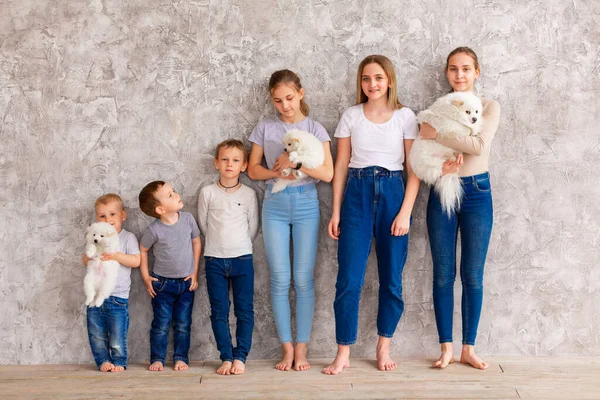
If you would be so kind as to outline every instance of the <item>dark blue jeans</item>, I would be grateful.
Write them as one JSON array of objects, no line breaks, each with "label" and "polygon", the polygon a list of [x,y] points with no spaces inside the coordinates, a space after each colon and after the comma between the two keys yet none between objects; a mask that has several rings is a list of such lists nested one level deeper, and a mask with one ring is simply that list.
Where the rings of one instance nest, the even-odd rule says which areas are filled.
[{"label": "dark blue jeans", "polygon": [[[245,363],[251,346],[254,323],[253,297],[254,293],[254,279],[253,258],[250,253],[236,258],[223,258],[205,257],[205,265],[207,286],[211,309],[211,319],[212,327],[221,361],[228,361],[239,360]],[[229,312],[230,308],[229,291],[230,286],[233,292],[234,312],[236,319],[236,347],[233,347],[229,323]]]},{"label": "dark blue jeans", "polygon": [[485,262],[493,224],[493,210],[491,189],[488,172],[481,174],[462,178],[464,193],[460,209],[449,218],[442,210],[439,197],[435,191],[431,189],[427,211],[427,224],[433,263],[433,297],[435,314],[440,343],[452,342],[453,324],[454,286],[456,274],[456,253],[458,232],[460,231],[461,246],[460,274],[462,285],[462,324],[463,344],[474,346],[481,312],[483,296],[483,278]]},{"label": "dark blue jeans", "polygon": [[151,351],[150,364],[159,361],[165,364],[169,332],[172,323],[173,326],[173,362],[182,361],[189,365],[190,333],[191,329],[193,305],[195,292],[189,290],[191,283],[191,279],[186,281],[182,278],[176,279],[166,278],[153,274],[151,275],[159,280],[152,283],[156,294],[152,301],[153,312],[154,316],[151,327],[150,338]]},{"label": "dark blue jeans", "polygon": [[116,366],[120,366],[127,367],[127,336],[129,324],[128,303],[128,299],[110,296],[103,303],[100,307],[87,307],[87,327],[89,340],[93,356],[98,368],[105,362],[110,362]]},{"label": "dark blue jeans", "polygon": [[357,339],[359,304],[367,263],[371,248],[372,237],[375,237],[375,247],[377,256],[379,280],[379,299],[377,319],[378,336],[391,338],[394,333],[404,309],[404,303],[402,299],[402,274],[407,255],[408,236],[392,236],[391,226],[402,205],[405,186],[402,171],[389,171],[380,167],[368,167],[360,169],[349,168],[347,181],[341,210],[340,233],[338,248],[338,260],[339,266],[334,304],[337,344],[350,345],[355,343]]}]

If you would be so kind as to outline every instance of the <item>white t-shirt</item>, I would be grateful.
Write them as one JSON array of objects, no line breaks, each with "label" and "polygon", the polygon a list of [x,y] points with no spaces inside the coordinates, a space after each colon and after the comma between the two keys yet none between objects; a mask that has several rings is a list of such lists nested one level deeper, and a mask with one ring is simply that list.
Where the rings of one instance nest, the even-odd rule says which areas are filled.
[{"label": "white t-shirt", "polygon": [[339,138],[350,137],[352,150],[349,168],[363,168],[371,166],[379,166],[392,171],[402,170],[404,159],[404,139],[416,139],[419,129],[415,113],[407,107],[394,111],[393,116],[387,122],[380,124],[373,123],[365,117],[362,104],[358,104],[347,109],[343,114],[337,127],[334,137]]},{"label": "white t-shirt", "polygon": [[205,235],[204,255],[219,258],[233,258],[252,253],[252,242],[258,232],[258,204],[255,191],[251,188],[242,184],[240,188],[232,193],[227,193],[215,184],[211,184],[201,189],[198,202],[198,219],[201,232]]}]

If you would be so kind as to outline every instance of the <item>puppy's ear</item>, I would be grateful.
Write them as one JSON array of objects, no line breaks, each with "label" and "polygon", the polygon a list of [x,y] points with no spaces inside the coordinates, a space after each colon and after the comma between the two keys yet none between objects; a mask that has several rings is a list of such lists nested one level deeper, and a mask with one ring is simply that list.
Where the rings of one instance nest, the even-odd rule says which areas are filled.
[{"label": "puppy's ear", "polygon": [[464,105],[464,101],[463,101],[456,99],[452,101],[452,104],[456,107],[462,107],[460,106]]}]

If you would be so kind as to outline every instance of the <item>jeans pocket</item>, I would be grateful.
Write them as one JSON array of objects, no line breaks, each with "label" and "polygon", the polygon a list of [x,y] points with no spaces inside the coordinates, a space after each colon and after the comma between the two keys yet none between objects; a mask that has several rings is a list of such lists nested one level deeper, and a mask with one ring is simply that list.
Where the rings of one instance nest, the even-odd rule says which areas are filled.
[{"label": "jeans pocket", "polygon": [[127,307],[128,305],[128,299],[121,298],[119,297],[111,296],[111,298],[114,304],[118,306]]},{"label": "jeans pocket", "polygon": [[307,190],[309,191],[304,191],[303,194],[307,199],[312,200],[318,200],[318,194],[317,190]]},{"label": "jeans pocket", "polygon": [[157,292],[161,292],[164,288],[166,284],[166,279],[158,277],[158,281],[152,281],[152,285],[156,293]]},{"label": "jeans pocket", "polygon": [[474,183],[475,189],[479,192],[490,192],[491,190],[490,180],[486,178],[487,179],[477,180]]}]

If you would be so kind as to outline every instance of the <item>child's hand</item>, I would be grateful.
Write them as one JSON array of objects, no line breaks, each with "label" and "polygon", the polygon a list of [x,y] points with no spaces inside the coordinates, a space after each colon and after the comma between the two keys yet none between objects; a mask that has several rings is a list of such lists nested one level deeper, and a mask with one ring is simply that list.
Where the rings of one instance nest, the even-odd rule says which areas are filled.
[{"label": "child's hand", "polygon": [[152,283],[153,282],[158,280],[157,278],[150,276],[146,277],[148,278],[144,278],[144,283],[146,287],[147,291],[152,298],[156,297],[156,293],[153,288]]},{"label": "child's hand", "polygon": [[462,153],[457,156],[456,161],[448,160],[443,164],[442,169],[442,176],[449,174],[454,174],[458,172],[460,168],[464,163],[464,159]]},{"label": "child's hand", "polygon": [[193,274],[188,276],[183,280],[186,281],[191,279],[191,282],[189,290],[192,291],[194,291],[198,286],[197,274]]},{"label": "child's hand", "polygon": [[86,256],[86,254],[82,254],[82,261],[83,265],[87,267],[88,264],[91,259]]},{"label": "child's hand", "polygon": [[277,158],[273,167],[273,171],[278,172],[284,169],[289,168],[293,168],[294,166],[290,160],[289,157],[288,153],[284,151],[281,155]]},{"label": "child's hand", "polygon": [[114,252],[116,253],[103,253],[101,257],[101,261],[111,261],[109,260],[119,261],[118,259],[122,253],[118,252]]},{"label": "child's hand", "polygon": [[409,233],[410,227],[410,215],[406,216],[402,215],[399,213],[394,220],[391,227],[391,234],[394,236],[403,236]]}]

